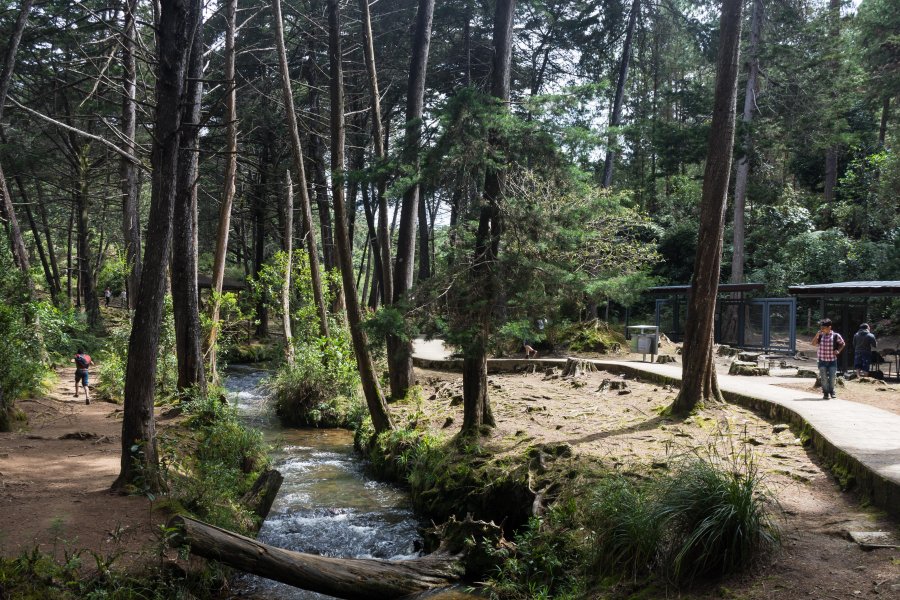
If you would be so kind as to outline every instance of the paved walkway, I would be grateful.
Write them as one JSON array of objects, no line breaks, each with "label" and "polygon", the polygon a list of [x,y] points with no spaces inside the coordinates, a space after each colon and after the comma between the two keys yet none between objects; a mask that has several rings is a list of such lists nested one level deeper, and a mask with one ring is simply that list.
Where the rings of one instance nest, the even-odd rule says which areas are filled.
[{"label": "paved walkway", "polygon": [[[811,380],[794,378],[733,376],[718,373],[719,386],[727,400],[756,409],[775,419],[787,421],[808,433],[818,453],[835,473],[843,478],[849,475],[872,502],[900,517],[900,416],[871,406],[839,399],[824,401],[818,393],[780,387],[774,384]],[[605,360],[590,360],[602,369],[679,385],[681,380],[681,365],[655,364],[637,361]],[[438,368],[458,368],[462,361],[452,359],[440,340],[416,340],[414,354],[418,366]],[[489,370],[511,370],[520,365],[536,364],[549,367],[565,363],[565,359],[540,358],[536,360],[514,359],[489,359]]]}]

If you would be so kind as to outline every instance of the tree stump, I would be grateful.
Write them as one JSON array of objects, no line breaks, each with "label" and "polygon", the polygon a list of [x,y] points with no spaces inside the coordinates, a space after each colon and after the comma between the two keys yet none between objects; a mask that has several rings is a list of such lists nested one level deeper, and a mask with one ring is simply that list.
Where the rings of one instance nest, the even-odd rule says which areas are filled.
[{"label": "tree stump", "polygon": [[599,392],[611,391],[612,390],[624,391],[629,389],[628,383],[623,380],[618,380],[604,379],[601,383],[597,390]]},{"label": "tree stump", "polygon": [[729,370],[729,375],[758,376],[764,376],[769,374],[768,368],[758,366],[757,362],[748,362],[736,360],[731,363]]},{"label": "tree stump", "polygon": [[568,358],[562,373],[562,377],[577,377],[589,372],[596,372],[597,368],[592,362],[581,359],[573,358]]},{"label": "tree stump", "polygon": [[656,363],[660,364],[673,363],[677,362],[674,356],[668,355],[663,355],[661,354],[657,356]]},{"label": "tree stump", "polygon": [[270,511],[277,494],[283,481],[283,477],[279,471],[273,469],[269,469],[260,474],[252,487],[240,500],[240,504],[244,506],[259,517],[260,524],[265,520]]}]

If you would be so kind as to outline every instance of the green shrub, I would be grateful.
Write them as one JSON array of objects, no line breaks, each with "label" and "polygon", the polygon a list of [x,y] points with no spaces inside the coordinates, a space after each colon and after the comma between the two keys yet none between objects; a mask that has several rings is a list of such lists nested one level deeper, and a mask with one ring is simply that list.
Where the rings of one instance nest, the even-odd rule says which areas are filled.
[{"label": "green shrub", "polygon": [[566,324],[561,327],[557,333],[558,343],[576,352],[592,352],[603,353],[614,352],[626,346],[624,335],[619,331],[613,330],[607,323],[597,320],[592,321]]},{"label": "green shrub", "polygon": [[360,412],[364,409],[359,391],[359,378],[349,336],[344,329],[333,331],[331,338],[314,338],[311,342],[296,345],[294,364],[283,364],[268,383],[275,401],[276,412],[285,424],[293,426],[346,427],[360,422]]},{"label": "green shrub", "polygon": [[183,404],[186,419],[185,424],[191,433],[187,440],[182,433],[172,437],[160,436],[162,473],[168,489],[168,502],[187,510],[205,521],[233,530],[247,532],[253,529],[255,522],[248,509],[239,503],[241,496],[249,490],[257,475],[269,465],[268,450],[260,431],[246,428],[239,419],[236,409],[219,401],[217,393],[209,393],[207,397],[188,401]]}]

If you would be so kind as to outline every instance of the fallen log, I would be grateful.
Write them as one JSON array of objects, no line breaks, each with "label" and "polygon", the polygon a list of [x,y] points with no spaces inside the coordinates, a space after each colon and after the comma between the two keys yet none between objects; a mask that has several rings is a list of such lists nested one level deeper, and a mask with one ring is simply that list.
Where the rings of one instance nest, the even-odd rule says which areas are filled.
[{"label": "fallen log", "polygon": [[189,546],[191,553],[218,561],[236,569],[271,579],[300,588],[350,600],[387,600],[398,599],[456,583],[462,578],[466,570],[463,553],[443,543],[438,551],[417,559],[401,561],[375,559],[333,558],[290,551],[268,545],[179,514],[170,520],[169,527],[177,527],[180,531],[171,542],[174,547]]}]

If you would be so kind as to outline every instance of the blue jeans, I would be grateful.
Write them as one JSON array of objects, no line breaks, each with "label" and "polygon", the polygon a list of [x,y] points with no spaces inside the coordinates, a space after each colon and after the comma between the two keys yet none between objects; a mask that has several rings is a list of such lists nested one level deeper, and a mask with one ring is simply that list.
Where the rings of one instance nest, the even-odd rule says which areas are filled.
[{"label": "blue jeans", "polygon": [[835,394],[835,383],[837,367],[837,361],[820,361],[818,363],[820,378],[822,385],[823,395]]}]

